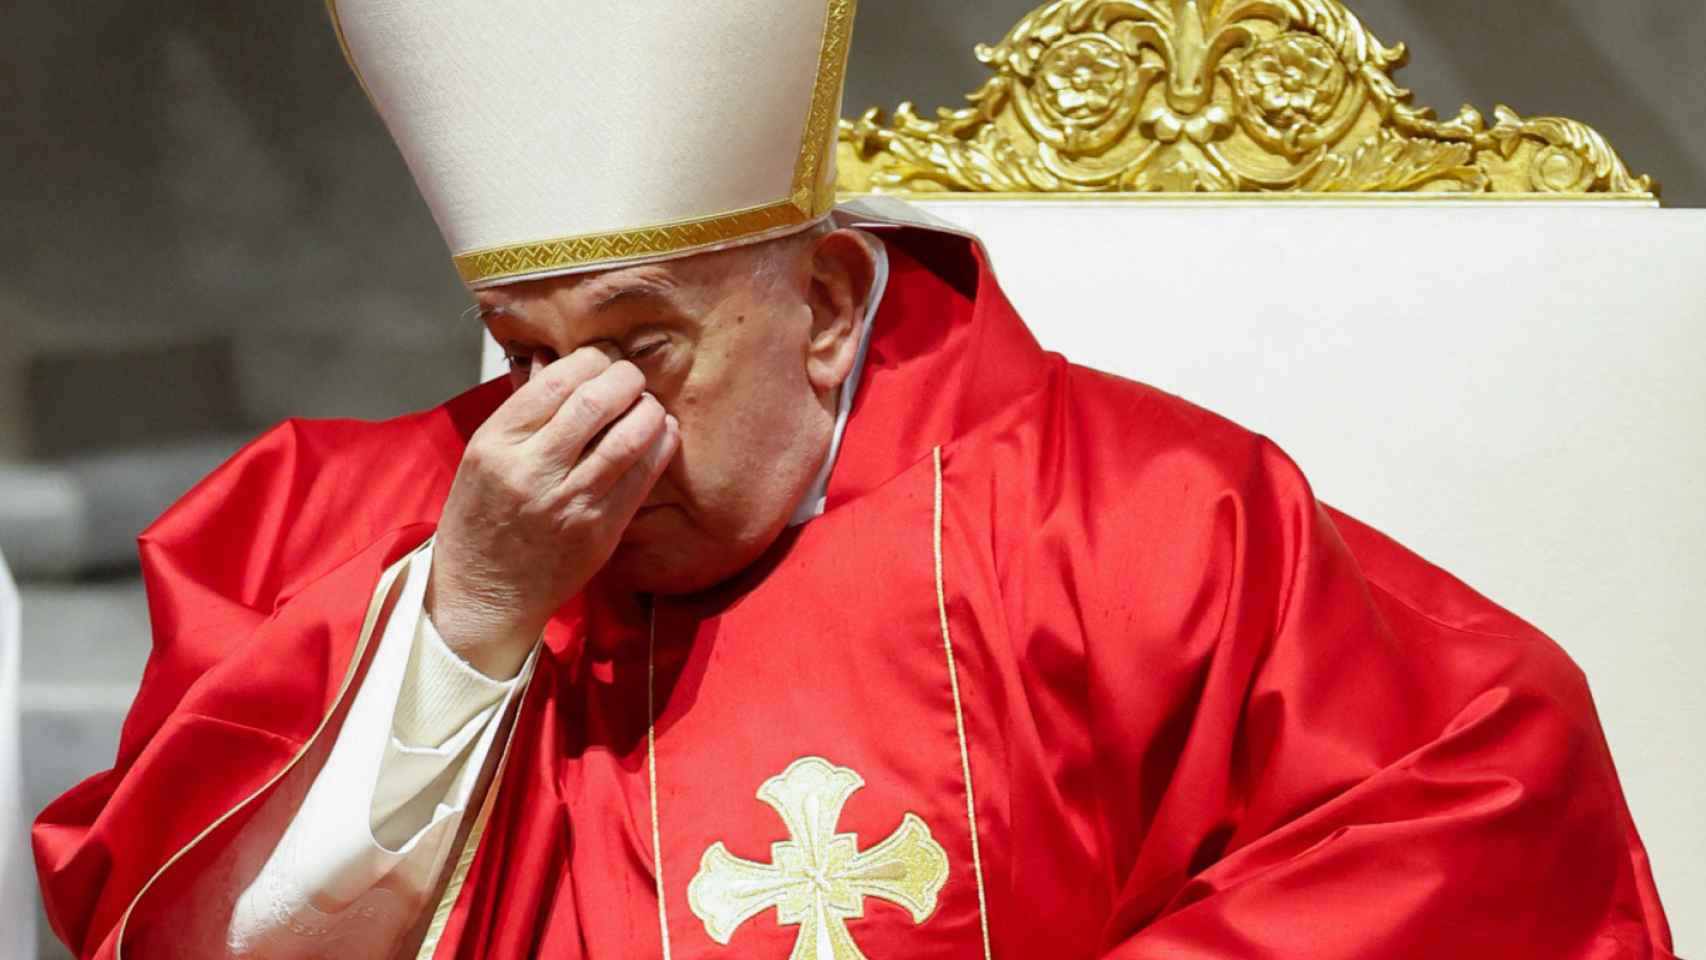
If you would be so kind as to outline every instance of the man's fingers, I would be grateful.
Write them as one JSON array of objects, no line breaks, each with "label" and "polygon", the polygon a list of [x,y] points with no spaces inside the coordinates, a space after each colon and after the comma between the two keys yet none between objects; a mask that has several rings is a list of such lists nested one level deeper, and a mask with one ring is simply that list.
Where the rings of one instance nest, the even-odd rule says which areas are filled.
[{"label": "man's fingers", "polygon": [[635,405],[645,388],[645,377],[631,362],[619,361],[581,384],[563,400],[556,411],[537,429],[528,443],[534,455],[559,465],[565,473],[593,446],[595,437]]},{"label": "man's fingers", "polygon": [[569,474],[568,481],[579,495],[594,498],[603,498],[620,478],[644,458],[666,429],[667,416],[661,404],[649,394],[644,394],[600,436],[586,447],[584,454]]},{"label": "man's fingers", "polygon": [[488,423],[495,428],[513,434],[531,434],[555,415],[577,388],[603,373],[611,367],[612,359],[607,352],[594,346],[580,348],[568,356],[544,365],[535,357],[528,381],[520,386],[492,415]]},{"label": "man's fingers", "polygon": [[604,502],[610,514],[622,516],[625,525],[639,508],[669,463],[677,453],[680,445],[679,428],[674,416],[666,416],[664,428],[638,460],[616,479],[605,495]]}]

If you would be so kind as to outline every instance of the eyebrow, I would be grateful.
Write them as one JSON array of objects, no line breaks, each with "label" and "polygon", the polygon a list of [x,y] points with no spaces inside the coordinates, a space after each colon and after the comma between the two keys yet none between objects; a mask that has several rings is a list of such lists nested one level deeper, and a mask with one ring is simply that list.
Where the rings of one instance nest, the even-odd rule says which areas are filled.
[{"label": "eyebrow", "polygon": [[508,316],[520,319],[519,315],[503,304],[489,304],[477,302],[471,305],[463,313],[464,319],[472,319],[484,323],[488,321],[495,316]]},{"label": "eyebrow", "polygon": [[592,304],[590,311],[596,313],[609,308],[621,301],[629,299],[668,299],[668,288],[652,281],[634,281],[626,283],[599,296]]},{"label": "eyebrow", "polygon": [[[610,288],[601,292],[599,282],[595,280],[591,286],[596,297],[588,312],[597,313],[603,311],[624,300],[635,298],[667,300],[674,285],[666,280],[642,276],[629,278],[613,279],[602,285]],[[505,316],[525,321],[526,317],[505,304],[475,302],[464,311],[464,317],[480,320],[483,324],[496,316]]]}]

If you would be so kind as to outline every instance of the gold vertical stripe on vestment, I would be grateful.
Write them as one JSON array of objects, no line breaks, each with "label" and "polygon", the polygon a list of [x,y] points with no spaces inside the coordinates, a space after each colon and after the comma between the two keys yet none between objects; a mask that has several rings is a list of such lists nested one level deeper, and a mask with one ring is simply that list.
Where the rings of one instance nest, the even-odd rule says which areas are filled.
[{"label": "gold vertical stripe on vestment", "polygon": [[953,701],[957,737],[966,797],[966,808],[979,910],[980,928],[984,960],[992,960],[985,888],[982,868],[973,783],[961,695],[946,606],[942,546],[943,514],[943,474],[940,445],[933,448],[934,482],[933,550],[935,586],[940,625]]},{"label": "gold vertical stripe on vestment", "polygon": [[662,953],[663,960],[671,960],[671,940],[668,926],[663,873],[657,792],[657,766],[655,737],[656,707],[655,699],[656,597],[651,600],[649,612],[647,676],[647,757],[652,848],[654,856],[654,873]]}]

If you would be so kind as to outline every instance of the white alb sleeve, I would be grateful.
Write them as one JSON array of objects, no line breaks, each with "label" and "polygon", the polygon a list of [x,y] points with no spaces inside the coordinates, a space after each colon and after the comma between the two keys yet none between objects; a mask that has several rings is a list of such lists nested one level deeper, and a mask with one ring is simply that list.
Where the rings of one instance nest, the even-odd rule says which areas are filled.
[{"label": "white alb sleeve", "polygon": [[[308,784],[272,852],[236,898],[224,939],[232,953],[277,957],[320,956],[332,942],[341,951],[386,950],[412,928],[452,852],[451,847],[484,767],[495,760],[493,747],[501,722],[531,678],[537,647],[516,679],[501,682],[482,676],[448,650],[424,616],[423,601],[432,552],[429,544],[407,559],[401,588],[367,668],[322,766]],[[288,803],[288,788],[276,801]]]},{"label": "white alb sleeve", "polygon": [[[385,848],[400,849],[439,818],[465,809],[490,752],[491,733],[531,667],[531,657],[521,675],[503,682],[484,675],[451,651],[424,612],[415,612],[416,627],[392,716],[391,735],[383,753],[370,810],[375,839]],[[424,562],[430,564],[430,547]]]}]

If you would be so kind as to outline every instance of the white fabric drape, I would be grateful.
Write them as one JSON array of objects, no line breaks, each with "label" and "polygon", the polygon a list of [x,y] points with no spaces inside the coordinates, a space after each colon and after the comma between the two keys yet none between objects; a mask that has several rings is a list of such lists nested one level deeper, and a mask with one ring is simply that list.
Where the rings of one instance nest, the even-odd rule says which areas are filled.
[{"label": "white fabric drape", "polygon": [[0,555],[0,919],[0,960],[21,960],[34,956],[36,909],[34,901],[34,874],[28,847],[28,827],[24,812],[20,728],[20,688],[21,620],[19,597],[3,557]]}]

